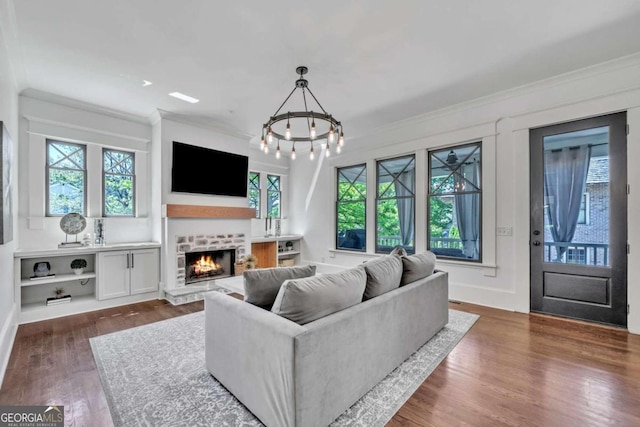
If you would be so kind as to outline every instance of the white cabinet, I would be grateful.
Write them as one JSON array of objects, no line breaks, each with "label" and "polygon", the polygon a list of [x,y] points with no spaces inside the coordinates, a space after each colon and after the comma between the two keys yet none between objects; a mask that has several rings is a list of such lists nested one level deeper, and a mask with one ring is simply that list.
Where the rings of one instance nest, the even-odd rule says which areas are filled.
[{"label": "white cabinet", "polygon": [[[14,252],[14,295],[18,310],[18,322],[21,324],[122,305],[157,298],[159,282],[160,244],[156,242],[136,242],[94,247],[67,248],[28,250],[18,250]],[[88,263],[82,274],[75,275],[69,264],[75,259],[83,259]],[[46,263],[49,267],[49,276],[35,277],[34,269],[37,263]],[[54,305],[46,303],[47,299],[54,296],[59,289],[64,294],[72,297]]]},{"label": "white cabinet", "polygon": [[98,254],[98,269],[99,273],[97,287],[99,300],[109,299],[155,291],[158,289],[159,277],[159,249],[147,249],[102,252]]}]

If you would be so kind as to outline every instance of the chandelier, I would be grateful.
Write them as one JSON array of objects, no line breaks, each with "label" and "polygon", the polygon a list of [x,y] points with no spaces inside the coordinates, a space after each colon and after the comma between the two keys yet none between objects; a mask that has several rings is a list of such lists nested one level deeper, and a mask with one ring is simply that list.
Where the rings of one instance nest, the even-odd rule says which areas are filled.
[{"label": "chandelier", "polygon": [[[275,158],[281,158],[281,142],[285,141],[286,144],[291,144],[291,159],[296,160],[296,145],[308,143],[310,147],[309,154],[310,159],[314,160],[314,150],[313,143],[317,140],[326,140],[324,147],[326,156],[330,156],[331,144],[334,144],[336,152],[340,153],[344,143],[344,135],[341,123],[325,110],[308,87],[308,82],[303,76],[308,73],[308,68],[304,66],[298,66],[295,71],[299,75],[294,88],[276,111],[262,127],[261,148],[264,153],[269,154],[269,146],[275,145]],[[301,90],[304,111],[293,111],[281,112],[294,93],[297,89]],[[307,102],[307,92],[318,106],[320,111],[309,110]]]}]

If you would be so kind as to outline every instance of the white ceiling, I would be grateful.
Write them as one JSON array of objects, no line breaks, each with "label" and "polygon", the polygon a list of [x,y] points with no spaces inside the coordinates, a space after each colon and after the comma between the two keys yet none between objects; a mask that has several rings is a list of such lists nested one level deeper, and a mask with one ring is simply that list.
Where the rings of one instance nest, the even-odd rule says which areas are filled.
[{"label": "white ceiling", "polygon": [[[12,59],[18,71],[20,89],[38,90],[145,117],[158,109],[223,124],[248,135],[259,135],[261,127],[294,86],[296,65],[309,66],[308,84],[324,107],[343,123],[347,136],[398,120],[640,51],[640,2],[636,0],[555,0],[519,1],[510,0],[386,1],[327,0],[310,2],[272,1],[140,0],[3,0],[4,13],[14,17],[16,39]],[[176,90],[201,99],[198,104],[187,104],[166,95]],[[142,79],[152,81],[154,85],[142,88]]]}]

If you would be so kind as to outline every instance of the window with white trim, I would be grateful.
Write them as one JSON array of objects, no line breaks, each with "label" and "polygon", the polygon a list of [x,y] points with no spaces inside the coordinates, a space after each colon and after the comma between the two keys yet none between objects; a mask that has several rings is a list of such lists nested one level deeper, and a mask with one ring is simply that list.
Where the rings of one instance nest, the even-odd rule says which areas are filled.
[{"label": "window with white trim", "polygon": [[47,159],[46,166],[46,216],[61,216],[73,212],[86,215],[86,188],[87,182],[86,159],[86,145],[50,140],[46,140]]}]

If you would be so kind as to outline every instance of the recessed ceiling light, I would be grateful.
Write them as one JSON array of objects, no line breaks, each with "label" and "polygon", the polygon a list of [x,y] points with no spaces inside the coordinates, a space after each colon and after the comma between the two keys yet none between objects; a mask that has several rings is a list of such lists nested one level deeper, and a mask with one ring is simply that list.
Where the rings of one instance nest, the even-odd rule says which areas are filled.
[{"label": "recessed ceiling light", "polygon": [[145,80],[143,80],[143,84],[142,86],[144,87],[152,85],[153,83],[149,81]]},{"label": "recessed ceiling light", "polygon": [[199,99],[183,94],[179,92],[173,92],[168,95],[184,101],[191,103],[198,103]]}]

